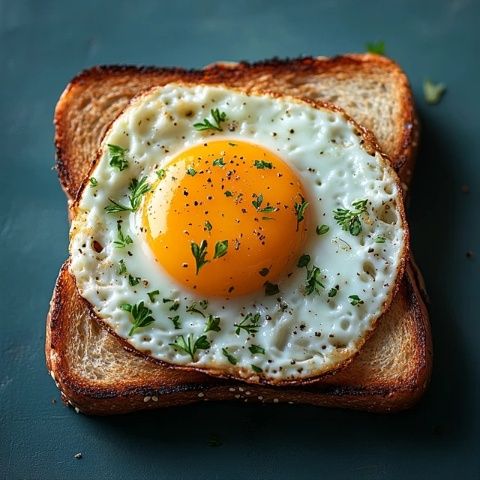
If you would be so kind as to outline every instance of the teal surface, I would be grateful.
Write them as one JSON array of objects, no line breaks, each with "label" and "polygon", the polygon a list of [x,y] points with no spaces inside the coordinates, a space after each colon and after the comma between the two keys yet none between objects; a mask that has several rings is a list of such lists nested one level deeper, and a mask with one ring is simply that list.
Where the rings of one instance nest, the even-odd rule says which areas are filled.
[{"label": "teal surface", "polygon": [[[182,1],[17,1],[0,0],[0,323],[0,479],[135,479],[338,478],[373,479],[480,478],[480,346],[479,286],[480,282],[480,61],[480,3],[466,0],[381,2],[335,1]],[[435,358],[432,386],[418,408],[391,416],[286,405],[209,404],[114,418],[89,418],[63,406],[44,364],[44,327],[48,304],[59,266],[66,257],[68,229],[64,196],[52,168],[54,161],[52,116],[55,103],[68,80],[82,69],[97,64],[129,63],[198,67],[216,60],[257,60],[273,56],[326,55],[363,50],[366,41],[385,40],[387,53],[404,67],[411,80],[423,126],[422,144],[412,191],[410,213],[413,247],[430,292]],[[427,106],[420,88],[425,77],[447,83],[448,91],[440,105]],[[220,446],[209,446],[211,438],[218,438]],[[83,459],[73,458],[80,451]]]}]

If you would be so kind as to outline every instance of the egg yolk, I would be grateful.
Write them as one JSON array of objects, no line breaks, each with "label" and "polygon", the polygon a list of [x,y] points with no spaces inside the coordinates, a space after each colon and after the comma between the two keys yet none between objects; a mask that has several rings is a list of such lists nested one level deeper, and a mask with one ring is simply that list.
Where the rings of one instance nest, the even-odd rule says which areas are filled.
[{"label": "egg yolk", "polygon": [[309,209],[305,207],[306,197],[299,179],[288,165],[275,154],[258,145],[240,141],[215,140],[184,150],[157,173],[159,178],[145,198],[142,214],[143,229],[149,246],[157,262],[179,283],[201,295],[229,298],[264,289],[271,293],[275,291],[275,282],[283,275],[287,275],[294,263],[302,252],[309,221]]}]

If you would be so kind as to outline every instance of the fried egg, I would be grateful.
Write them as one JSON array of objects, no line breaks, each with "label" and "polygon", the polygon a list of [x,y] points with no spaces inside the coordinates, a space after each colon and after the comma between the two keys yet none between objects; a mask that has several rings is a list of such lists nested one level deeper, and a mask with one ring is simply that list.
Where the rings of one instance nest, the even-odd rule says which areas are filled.
[{"label": "fried egg", "polygon": [[274,384],[305,381],[343,365],[361,348],[382,313],[388,308],[404,268],[408,236],[399,180],[368,134],[338,109],[291,97],[249,93],[220,86],[173,84],[151,89],[137,97],[113,123],[101,143],[96,163],[78,201],[70,236],[70,267],[79,291],[107,328],[140,352],[166,364],[201,370],[211,374]]}]

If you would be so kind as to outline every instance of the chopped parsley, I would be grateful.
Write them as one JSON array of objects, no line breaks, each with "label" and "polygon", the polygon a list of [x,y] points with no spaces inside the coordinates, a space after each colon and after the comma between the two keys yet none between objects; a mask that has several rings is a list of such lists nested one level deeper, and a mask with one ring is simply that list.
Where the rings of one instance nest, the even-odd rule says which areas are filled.
[{"label": "chopped parsley", "polygon": [[165,178],[166,177],[166,173],[165,169],[159,169],[156,173],[159,179],[161,179],[161,180]]},{"label": "chopped parsley", "polygon": [[354,236],[358,236],[362,230],[362,226],[360,216],[366,213],[367,209],[367,202],[366,198],[365,200],[358,200],[352,203],[353,208],[352,210],[340,208],[334,210],[334,218],[344,231],[348,231]]},{"label": "chopped parsley", "polygon": [[297,267],[302,268],[308,266],[309,262],[310,262],[311,258],[308,254],[303,254],[299,259],[297,263]]},{"label": "chopped parsley", "polygon": [[327,297],[332,298],[336,296],[338,292],[338,288],[337,287],[333,287],[329,290],[328,295],[329,296]]},{"label": "chopped parsley", "polygon": [[199,271],[205,264],[209,262],[209,261],[205,259],[207,253],[206,250],[208,244],[206,240],[202,240],[199,245],[194,242],[191,243],[191,250],[196,262],[196,274],[198,275]]},{"label": "chopped parsley", "polygon": [[193,302],[191,306],[186,307],[186,312],[191,313],[197,313],[204,317],[205,319],[205,315],[204,312],[203,312],[197,308],[197,302]]},{"label": "chopped parsley", "polygon": [[220,124],[226,121],[227,117],[225,112],[220,112],[219,109],[213,109],[210,111],[214,123],[210,122],[210,120],[206,119],[202,122],[193,124],[193,127],[198,131],[204,131],[212,129],[218,131],[222,131]]},{"label": "chopped parsley", "polygon": [[191,176],[195,176],[197,172],[196,171],[193,167],[189,167],[187,170],[187,174]]},{"label": "chopped parsley", "polygon": [[133,243],[133,241],[129,235],[124,235],[121,229],[121,223],[117,221],[118,236],[117,240],[113,242],[116,248],[123,248],[127,246],[128,245]]},{"label": "chopped parsley", "polygon": [[220,325],[220,318],[218,317],[214,317],[213,315],[209,315],[205,328],[205,333],[209,331],[215,331],[217,332],[221,330]]},{"label": "chopped parsley", "polygon": [[210,232],[212,229],[213,228],[211,223],[207,220],[206,222],[205,220],[204,226],[204,230]]},{"label": "chopped parsley", "polygon": [[223,354],[228,360],[232,365],[236,365],[238,361],[232,354],[230,354],[226,348],[222,348],[222,352]]},{"label": "chopped parsley", "polygon": [[193,362],[195,353],[199,350],[204,350],[210,348],[210,343],[205,335],[200,336],[197,340],[193,341],[193,336],[189,335],[186,340],[182,334],[176,339],[175,343],[170,343],[169,345],[179,352],[189,355]]},{"label": "chopped parsley", "polygon": [[278,210],[278,208],[271,206],[267,201],[267,206],[262,208],[261,207],[261,206],[263,202],[263,196],[262,194],[258,194],[254,200],[253,199],[252,204],[258,212],[266,213],[270,213],[274,212]]},{"label": "chopped parsley", "polygon": [[423,89],[424,95],[426,102],[432,105],[438,104],[446,91],[446,85],[442,83],[435,83],[427,79],[423,84]]},{"label": "chopped parsley", "polygon": [[262,369],[261,368],[257,366],[252,364],[251,367],[254,372],[258,373],[262,373]]},{"label": "chopped parsley", "polygon": [[265,354],[265,349],[257,345],[252,345],[249,347],[249,351],[253,354]]},{"label": "chopped parsley", "polygon": [[349,298],[351,305],[355,306],[359,305],[364,304],[364,301],[360,299],[357,295],[351,295],[347,298]]},{"label": "chopped parsley", "polygon": [[238,324],[233,324],[236,329],[235,333],[239,336],[242,329],[249,334],[253,334],[257,333],[260,326],[259,324],[260,320],[260,313],[253,314],[249,312],[242,321]]},{"label": "chopped parsley", "polygon": [[301,202],[299,203],[295,202],[294,207],[297,223],[296,228],[297,232],[300,225],[298,224],[304,220],[305,212],[306,209],[309,205],[309,203],[305,201],[304,197],[300,194]]},{"label": "chopped parsley", "polygon": [[228,240],[224,240],[216,243],[215,248],[214,259],[220,258],[227,254],[228,246]]},{"label": "chopped parsley", "polygon": [[125,206],[114,201],[110,199],[111,204],[105,207],[106,212],[111,214],[125,211],[129,211],[133,212],[137,211],[141,203],[142,196],[150,190],[150,185],[146,181],[148,177],[144,177],[139,181],[136,179],[132,179],[129,188],[131,195],[129,195],[130,206]]},{"label": "chopped parsley", "polygon": [[326,234],[329,230],[329,226],[325,224],[321,225],[319,225],[316,227],[316,231],[317,235],[322,235]]},{"label": "chopped parsley", "polygon": [[265,294],[266,296],[270,296],[278,294],[280,291],[278,285],[267,281],[264,285],[265,289]]},{"label": "chopped parsley", "polygon": [[386,240],[385,237],[381,236],[379,236],[374,239],[375,243],[381,243],[379,244],[385,243]]},{"label": "chopped parsley", "polygon": [[159,290],[156,290],[152,291],[147,293],[147,294],[149,298],[152,303],[155,302],[155,297],[159,295],[160,294]]},{"label": "chopped parsley", "polygon": [[178,300],[174,300],[172,304],[169,309],[169,311],[177,311],[180,306],[180,302]]},{"label": "chopped parsley", "polygon": [[219,158],[214,160],[213,162],[213,166],[218,166],[222,167],[225,166],[224,159],[225,158],[221,157]]},{"label": "chopped parsley", "polygon": [[127,150],[117,145],[107,144],[110,160],[109,165],[122,171],[128,167],[128,161],[125,157]]},{"label": "chopped parsley", "polygon": [[367,52],[379,55],[385,55],[385,42],[383,41],[378,41],[376,42],[369,42],[366,44],[366,48]]},{"label": "chopped parsley", "polygon": [[123,259],[122,258],[119,262],[119,265],[117,271],[118,275],[122,275],[126,273],[127,273],[127,269],[125,263]]},{"label": "chopped parsley", "polygon": [[272,163],[261,160],[255,160],[254,162],[254,166],[258,169],[272,169]]},{"label": "chopped parsley", "polygon": [[141,277],[135,277],[130,274],[129,273],[128,279],[130,286],[134,286],[138,285],[141,279]]},{"label": "chopped parsley", "polygon": [[305,289],[305,295],[309,295],[313,293],[319,293],[318,287],[325,288],[319,278],[321,274],[320,268],[314,265],[311,269],[307,268],[307,279]]},{"label": "chopped parsley", "polygon": [[227,191],[224,192],[225,196],[228,197],[232,197],[233,195],[233,193],[232,192],[227,190]]},{"label": "chopped parsley", "polygon": [[156,320],[151,316],[152,312],[149,308],[145,306],[143,301],[138,304],[133,305],[125,303],[120,306],[121,309],[130,313],[132,318],[132,326],[128,334],[128,337],[132,335],[136,329],[147,326],[154,322]]},{"label": "chopped parsley", "polygon": [[95,187],[98,186],[98,182],[96,178],[94,177],[90,177],[89,182],[91,187]]},{"label": "chopped parsley", "polygon": [[174,329],[179,330],[177,329],[181,329],[181,326],[180,319],[179,315],[177,315],[173,317],[168,317],[172,322],[174,326]]}]

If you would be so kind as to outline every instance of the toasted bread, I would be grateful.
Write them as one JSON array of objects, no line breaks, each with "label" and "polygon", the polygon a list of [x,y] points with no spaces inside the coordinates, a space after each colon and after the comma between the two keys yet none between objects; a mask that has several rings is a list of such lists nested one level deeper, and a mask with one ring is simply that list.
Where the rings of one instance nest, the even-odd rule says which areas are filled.
[{"label": "toasted bread", "polygon": [[[316,383],[301,387],[269,387],[246,385],[239,382],[215,379],[203,374],[161,366],[124,348],[118,340],[101,328],[89,314],[85,301],[79,296],[66,262],[61,271],[55,289],[47,324],[47,364],[65,399],[85,413],[99,414],[120,413],[147,408],[188,403],[200,400],[238,399],[275,402],[280,401],[387,411],[407,408],[421,396],[428,382],[431,368],[431,339],[427,313],[412,270],[409,266],[390,310],[381,318],[378,329],[352,363],[335,374],[323,376]],[[101,138],[111,122],[135,94],[150,86],[176,80],[200,81],[262,89],[267,87],[271,90],[335,102],[362,124],[372,129],[381,147],[389,156],[404,182],[409,182],[417,140],[417,126],[410,90],[405,75],[393,62],[375,55],[352,55],[345,57],[262,62],[258,64],[217,64],[200,71],[126,67],[98,67],[85,72],[74,79],[64,92],[57,106],[55,118],[58,174],[70,202],[75,198],[90,167]]]}]

